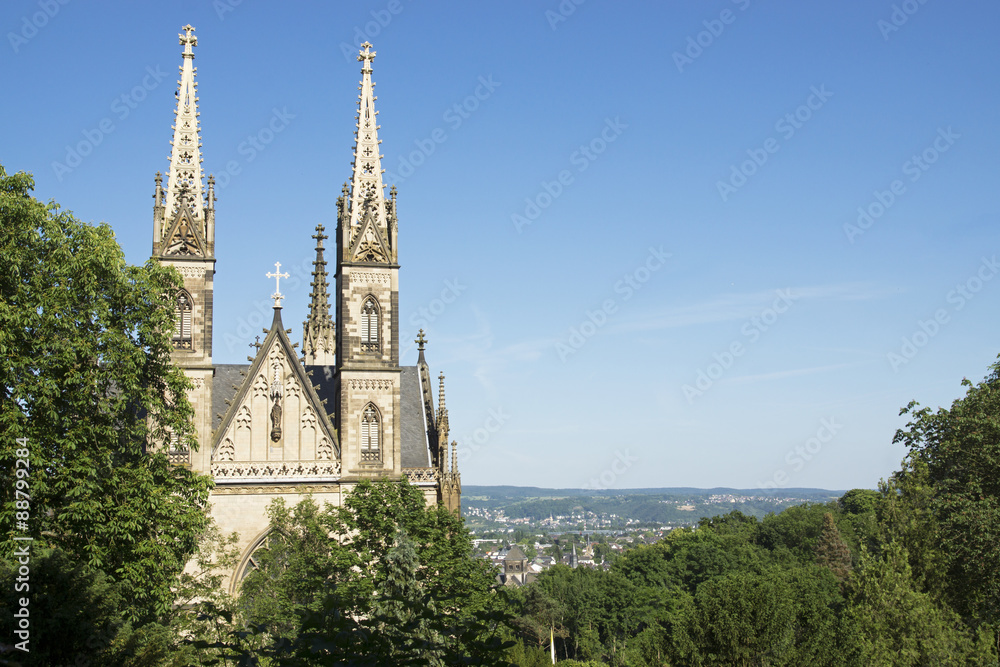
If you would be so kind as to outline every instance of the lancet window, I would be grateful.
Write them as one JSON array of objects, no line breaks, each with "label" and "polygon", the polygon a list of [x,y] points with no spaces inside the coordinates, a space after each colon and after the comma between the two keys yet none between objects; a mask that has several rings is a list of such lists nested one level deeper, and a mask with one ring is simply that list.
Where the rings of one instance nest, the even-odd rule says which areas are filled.
[{"label": "lancet window", "polygon": [[362,413],[361,428],[361,461],[381,461],[380,446],[381,440],[380,417],[377,409],[373,404],[368,404]]},{"label": "lancet window", "polygon": [[174,326],[173,343],[175,348],[190,350],[193,346],[192,321],[192,311],[193,311],[191,298],[186,290],[181,290],[178,294],[175,302],[174,315]]},{"label": "lancet window", "polygon": [[378,351],[380,348],[380,313],[378,304],[374,297],[369,296],[364,301],[362,306],[360,324],[360,331],[361,347],[362,351]]}]

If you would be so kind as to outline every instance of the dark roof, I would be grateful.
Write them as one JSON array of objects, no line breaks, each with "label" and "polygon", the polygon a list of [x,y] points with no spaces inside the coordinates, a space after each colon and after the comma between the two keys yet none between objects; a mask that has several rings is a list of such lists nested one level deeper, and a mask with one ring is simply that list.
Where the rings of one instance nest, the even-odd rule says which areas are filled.
[{"label": "dark roof", "polygon": [[315,387],[316,393],[320,401],[327,400],[323,405],[329,415],[331,423],[335,423],[335,416],[333,412],[335,404],[335,366],[310,365],[305,367],[306,372],[309,378]]},{"label": "dark roof", "polygon": [[427,430],[424,421],[423,392],[420,384],[421,380],[416,366],[401,367],[400,381],[401,385],[401,414],[400,418],[401,432],[401,465],[405,468],[430,467],[429,447],[427,440]]},{"label": "dark roof", "polygon": [[234,399],[238,387],[244,382],[244,375],[250,368],[250,364],[220,364],[215,366],[212,388],[212,426],[213,432],[218,429],[222,418],[227,412],[229,407],[225,401]]},{"label": "dark roof", "polygon": [[519,547],[518,545],[513,545],[505,557],[503,561],[522,561],[527,560],[527,557]]}]

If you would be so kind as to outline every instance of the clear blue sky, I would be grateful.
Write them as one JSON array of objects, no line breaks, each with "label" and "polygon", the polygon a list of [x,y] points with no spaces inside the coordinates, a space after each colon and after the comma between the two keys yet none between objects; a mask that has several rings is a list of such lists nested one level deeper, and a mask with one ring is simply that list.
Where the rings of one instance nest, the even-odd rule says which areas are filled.
[{"label": "clear blue sky", "polygon": [[[399,186],[402,335],[406,344],[424,327],[432,372],[445,371],[453,435],[460,441],[464,483],[568,487],[735,486],[872,487],[896,469],[905,452],[891,441],[907,401],[946,406],[962,393],[961,378],[980,380],[1000,350],[1000,242],[997,3],[874,0],[827,3],[734,1],[649,3],[605,2],[489,2],[274,3],[230,0],[151,3],[10,0],[0,10],[4,96],[0,159],[7,169],[34,172],[38,198],[56,200],[85,220],[112,224],[130,262],[144,262],[151,248],[153,173],[167,170],[181,25],[195,25],[204,164],[219,180],[214,358],[221,363],[243,362],[254,337],[267,322],[274,261],[301,277],[287,286],[284,319],[297,341],[305,314],[314,225],[335,226],[334,204],[350,168],[359,65],[352,54],[363,37],[373,42],[386,180]],[[277,109],[286,126],[258,150],[246,142],[269,124]],[[83,142],[88,154],[66,172],[67,149]],[[415,363],[415,348],[404,345],[403,363]]]}]

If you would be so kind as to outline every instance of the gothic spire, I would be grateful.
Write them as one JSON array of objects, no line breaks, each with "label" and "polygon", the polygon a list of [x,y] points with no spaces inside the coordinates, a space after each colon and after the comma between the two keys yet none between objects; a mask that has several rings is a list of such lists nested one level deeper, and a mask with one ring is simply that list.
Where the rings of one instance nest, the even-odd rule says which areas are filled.
[{"label": "gothic spire", "polygon": [[329,238],[324,232],[326,227],[319,223],[312,238],[316,240],[316,255],[312,277],[309,312],[307,319],[303,325],[303,351],[306,365],[329,365],[333,363],[335,329],[329,310],[329,290],[323,241]]},{"label": "gothic spire", "polygon": [[193,34],[195,30],[191,25],[184,25],[184,34],[179,34],[180,43],[183,47],[179,86],[175,114],[174,131],[167,182],[165,207],[167,220],[172,219],[180,206],[189,205],[193,217],[200,217],[204,205],[203,199],[201,146],[197,105],[197,83],[195,79],[196,68],[193,64],[193,47],[197,45],[197,37]]},{"label": "gothic spire", "polygon": [[448,418],[448,414],[445,402],[445,395],[444,382],[445,376],[442,371],[439,376],[439,389],[438,412],[437,426],[439,430],[445,433],[445,438],[447,438],[447,433],[449,429]]},{"label": "gothic spire", "polygon": [[357,60],[363,63],[356,128],[353,171],[351,186],[351,207],[350,230],[362,223],[365,213],[366,199],[375,209],[373,213],[377,224],[386,224],[386,207],[383,192],[382,172],[379,149],[380,141],[377,135],[378,126],[376,117],[378,113],[374,107],[374,102],[377,98],[373,93],[374,84],[371,79],[372,63],[377,53],[371,49],[372,45],[367,41],[362,44]]}]

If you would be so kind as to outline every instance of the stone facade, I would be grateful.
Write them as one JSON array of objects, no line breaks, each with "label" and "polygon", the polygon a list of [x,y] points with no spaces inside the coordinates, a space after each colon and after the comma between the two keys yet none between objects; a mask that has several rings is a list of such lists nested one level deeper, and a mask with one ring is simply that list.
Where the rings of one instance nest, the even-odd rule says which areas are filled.
[{"label": "stone facade", "polygon": [[253,554],[268,532],[267,506],[279,496],[292,505],[310,494],[317,502],[338,505],[361,479],[407,479],[422,490],[427,501],[460,512],[461,484],[454,441],[448,465],[448,419],[444,401],[443,374],[439,379],[439,405],[435,410],[422,330],[417,339],[419,355],[416,367],[400,367],[396,191],[384,197],[371,73],[375,53],[366,42],[357,57],[362,64],[361,92],[357,115],[354,169],[337,203],[336,266],[333,304],[336,319],[331,315],[324,226],[315,228],[316,251],[309,311],[304,323],[301,360],[282,323],[279,263],[268,276],[276,279],[274,318],[266,336],[246,365],[212,363],[212,317],[215,235],[215,196],[212,176],[203,188],[193,47],[198,44],[192,26],[185,26],[179,40],[183,50],[170,168],[165,188],[157,173],[154,194],[153,258],[178,270],[185,284],[176,301],[173,360],[193,382],[190,398],[194,407],[199,450],[189,453],[173,442],[169,447],[172,460],[214,477],[211,511],[224,534],[239,532],[242,557],[228,584],[233,592],[254,563]]}]

